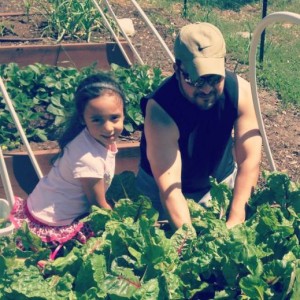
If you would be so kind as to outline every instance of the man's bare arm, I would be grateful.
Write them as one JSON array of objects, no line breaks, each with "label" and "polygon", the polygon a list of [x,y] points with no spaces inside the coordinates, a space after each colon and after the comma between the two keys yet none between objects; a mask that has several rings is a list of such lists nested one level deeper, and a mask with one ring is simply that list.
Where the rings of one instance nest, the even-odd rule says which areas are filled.
[{"label": "man's bare arm", "polygon": [[239,83],[239,114],[238,119],[235,125],[235,152],[238,169],[235,184],[233,200],[231,206],[229,217],[227,221],[227,225],[229,228],[241,223],[245,220],[245,207],[257,182],[259,174],[259,166],[261,159],[261,153],[262,141],[258,126],[253,104],[250,86],[249,83],[240,77],[238,77]]},{"label": "man's bare arm", "polygon": [[178,228],[185,223],[191,224],[190,215],[185,197],[182,193],[181,186],[181,157],[178,145],[179,133],[177,126],[169,115],[153,100],[148,101],[144,125],[147,144],[147,154],[155,180],[159,188],[161,200],[163,206],[166,210],[174,227]]}]

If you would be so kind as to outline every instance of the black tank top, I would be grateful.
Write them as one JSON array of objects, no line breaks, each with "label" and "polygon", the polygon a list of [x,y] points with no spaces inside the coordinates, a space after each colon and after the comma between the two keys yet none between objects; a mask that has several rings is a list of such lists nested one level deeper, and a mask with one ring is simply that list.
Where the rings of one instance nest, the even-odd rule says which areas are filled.
[{"label": "black tank top", "polygon": [[[180,134],[179,143],[179,148],[181,153],[182,165],[182,187],[183,193],[207,192],[210,189],[209,176],[215,177],[219,183],[231,174],[234,168],[234,160],[232,150],[233,143],[232,136],[232,130],[238,115],[238,85],[236,76],[233,72],[226,71],[224,90],[223,94],[214,107],[207,111],[201,110],[181,95],[175,74],[164,81],[160,87],[155,91],[141,100],[141,108],[144,115],[147,102],[150,99],[154,99],[172,118],[177,125]],[[142,169],[152,176],[151,169],[146,154],[146,140],[143,132],[140,145],[141,153],[141,158],[140,165]]]}]

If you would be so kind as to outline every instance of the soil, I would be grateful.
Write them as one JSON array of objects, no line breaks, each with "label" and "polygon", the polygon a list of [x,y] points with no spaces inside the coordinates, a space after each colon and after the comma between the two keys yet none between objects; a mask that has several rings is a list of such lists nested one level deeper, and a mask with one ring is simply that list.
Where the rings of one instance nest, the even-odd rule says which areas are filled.
[{"label": "soil", "polygon": [[[299,175],[300,161],[299,157],[300,147],[300,128],[299,124],[300,110],[294,107],[284,108],[280,100],[274,92],[264,89],[260,89],[259,93],[260,105],[267,135],[275,164],[278,171],[286,172],[294,182],[299,182]],[[10,0],[0,1],[0,24],[4,22],[13,26],[13,31],[6,30],[0,39],[0,45],[23,44],[44,44],[55,43],[55,40],[45,37],[41,38],[41,28],[45,21],[41,15],[37,14],[30,15],[28,20],[22,1]],[[157,39],[141,17],[133,5],[124,0],[112,1],[115,14],[120,18],[130,18],[133,22],[135,33],[131,38],[132,42],[145,64],[155,67],[159,67],[166,73],[172,72],[172,63],[170,58]],[[172,50],[175,35],[178,29],[189,22],[181,17],[182,8],[178,5],[178,11],[173,11],[159,10],[149,5],[143,5],[143,10],[150,19],[157,20],[155,27],[168,47]],[[232,58],[229,52],[226,64],[228,69],[233,70],[243,77],[247,79],[247,71],[248,67],[239,63]],[[31,145],[33,150],[40,149],[51,149],[57,146],[56,142],[50,142],[43,143],[32,143]],[[96,33],[91,40],[95,42],[102,40],[113,40],[109,32]],[[269,170],[270,167],[264,152],[261,167],[262,170]],[[138,140],[140,136],[139,131],[129,138],[130,140]],[[68,39],[61,42],[79,42],[77,41]],[[122,139],[128,140],[127,136]]]}]

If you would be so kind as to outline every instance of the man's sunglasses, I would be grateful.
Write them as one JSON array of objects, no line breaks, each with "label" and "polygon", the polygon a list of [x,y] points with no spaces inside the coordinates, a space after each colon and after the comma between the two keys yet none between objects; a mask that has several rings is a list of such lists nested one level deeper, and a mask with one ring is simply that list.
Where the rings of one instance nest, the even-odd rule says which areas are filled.
[{"label": "man's sunglasses", "polygon": [[185,82],[189,85],[193,87],[202,88],[205,84],[206,83],[210,85],[211,86],[213,86],[217,84],[221,81],[223,77],[220,75],[211,75],[203,77],[199,77],[196,81],[192,81],[189,76],[189,74],[185,72],[179,67],[179,70],[182,74]]}]

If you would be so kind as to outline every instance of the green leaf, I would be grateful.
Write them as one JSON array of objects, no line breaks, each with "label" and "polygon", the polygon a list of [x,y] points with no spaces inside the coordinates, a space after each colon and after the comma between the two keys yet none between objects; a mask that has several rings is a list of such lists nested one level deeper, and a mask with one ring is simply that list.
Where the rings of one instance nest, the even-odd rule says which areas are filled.
[{"label": "green leaf", "polygon": [[42,141],[44,142],[48,140],[47,136],[45,132],[45,130],[37,129],[35,129],[35,133],[38,138]]},{"label": "green leaf", "polygon": [[94,205],[91,208],[90,214],[85,218],[81,220],[83,221],[81,222],[89,222],[93,231],[97,234],[99,232],[101,232],[105,230],[106,224],[108,221],[112,219],[112,213],[114,213],[110,210],[104,209]]},{"label": "green leaf", "polygon": [[232,199],[232,191],[226,184],[222,183],[217,183],[216,179],[210,178],[211,188],[210,193],[212,198],[211,201],[213,207],[215,212],[219,214],[219,218],[221,218],[225,216],[231,199]]},{"label": "green leaf", "polygon": [[62,118],[65,114],[64,109],[62,109],[51,104],[47,107],[47,112],[48,112],[54,115],[55,116],[62,116]]},{"label": "green leaf", "polygon": [[64,107],[61,102],[61,97],[58,95],[53,95],[50,99],[51,104],[49,105],[54,106],[58,108],[64,108]]},{"label": "green leaf", "polygon": [[183,290],[184,290],[183,286],[184,286],[182,281],[180,277],[173,273],[169,272],[163,274],[160,280],[161,287],[163,290],[164,297],[167,299],[185,299]]},{"label": "green leaf", "polygon": [[102,290],[101,285],[104,279],[107,272],[106,259],[104,255],[90,254],[80,267],[76,277],[75,284],[75,290],[81,293],[83,293],[87,290],[93,287],[97,287],[98,289]]},{"label": "green leaf", "polygon": [[129,269],[124,268],[120,268],[117,272],[114,272],[114,274],[106,274],[105,281],[104,279],[103,284],[110,299],[131,299],[133,295],[137,290],[141,288],[141,283],[138,277],[134,275],[132,271]]},{"label": "green leaf", "polygon": [[258,277],[251,275],[247,275],[249,276],[244,277],[241,279],[239,284],[244,294],[250,298],[248,299],[255,300],[263,300],[265,299],[264,294],[268,286],[267,285],[263,280]]},{"label": "green leaf", "polygon": [[12,277],[12,282],[9,288],[11,290],[6,294],[10,296],[10,299],[33,299],[50,300],[54,300],[58,299],[58,297],[54,290],[47,281],[44,280],[40,272],[37,268],[33,266],[29,266],[29,267],[19,271],[18,273],[14,273]]},{"label": "green leaf", "polygon": [[179,257],[184,257],[189,249],[193,244],[193,241],[196,237],[196,233],[195,229],[191,226],[187,224],[185,224],[177,230],[173,235],[171,238],[172,245],[174,246],[177,252]]},{"label": "green leaf", "polygon": [[141,254],[141,264],[149,265],[150,264],[155,265],[162,271],[174,267],[179,258],[175,248],[172,244],[170,240],[166,238],[164,232],[154,227],[154,223],[150,222],[145,218],[141,218],[139,221],[141,234],[142,234],[142,247],[140,247]]},{"label": "green leaf", "polygon": [[117,214],[120,219],[131,218],[132,218],[134,222],[135,222],[142,218],[142,216],[146,217],[146,219],[152,221],[153,225],[156,220],[157,220],[158,216],[158,214],[156,210],[152,207],[152,203],[147,197],[141,196],[135,201],[134,201],[127,199],[122,199],[117,202],[114,208],[114,213]]},{"label": "green leaf", "polygon": [[56,277],[52,277],[53,279],[53,280],[52,284],[55,285],[55,288],[57,295],[61,297],[66,299],[68,298],[70,299],[72,295],[72,293],[74,298],[73,289],[74,278],[71,274],[67,274],[61,278],[60,277],[58,283]]},{"label": "green leaf", "polygon": [[129,199],[134,200],[138,198],[138,193],[136,189],[135,182],[135,173],[131,171],[125,171],[121,173],[116,175],[115,175],[109,188],[106,194],[106,197],[111,200],[116,201],[120,200],[121,199]]},{"label": "green leaf", "polygon": [[32,233],[29,229],[28,224],[25,222],[24,221],[21,227],[17,229],[16,233],[16,237],[21,239],[24,248],[27,249],[34,251],[38,251],[42,249],[42,242],[40,238],[36,235]]},{"label": "green leaf", "polygon": [[5,258],[1,255],[0,256],[0,278],[4,276],[4,273],[6,270],[7,269],[6,262]]},{"label": "green leaf", "polygon": [[65,275],[67,273],[71,273],[75,278],[78,271],[79,271],[79,267],[82,263],[81,251],[77,248],[73,248],[73,250],[64,257],[59,257],[54,260],[55,261],[50,261],[46,264],[44,272],[49,275],[53,274],[57,274],[61,276]]},{"label": "green leaf", "polygon": [[298,300],[300,293],[300,269],[299,264],[298,262],[298,266],[295,273],[295,283],[294,281],[292,290],[291,294],[291,298],[289,299],[294,300]]},{"label": "green leaf", "polygon": [[[183,283],[187,290],[187,298],[190,299],[196,292],[200,292],[208,286],[209,285],[202,281],[199,275],[200,274],[202,273],[204,269],[202,269],[203,263],[203,259],[198,257],[193,257],[186,261],[184,261],[178,265],[178,270],[177,274],[180,274],[181,280],[182,278]],[[207,261],[207,266],[211,260],[210,260]]]},{"label": "green leaf", "polygon": [[159,286],[158,278],[154,278],[142,283],[141,287],[135,291],[135,292],[132,296],[132,300],[149,299],[161,299],[164,297],[161,293]]}]

